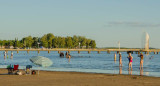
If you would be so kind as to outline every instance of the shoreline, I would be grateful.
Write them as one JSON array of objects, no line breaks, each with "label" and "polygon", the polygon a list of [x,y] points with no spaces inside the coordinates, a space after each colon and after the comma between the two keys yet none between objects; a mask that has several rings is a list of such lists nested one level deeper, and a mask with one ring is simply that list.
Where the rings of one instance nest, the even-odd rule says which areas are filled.
[{"label": "shoreline", "polygon": [[[0,75],[0,82],[2,85],[9,86],[29,86],[27,85],[34,86],[70,86],[105,86],[109,85],[114,86],[124,86],[128,84],[130,86],[159,86],[160,82],[160,77],[141,76],[137,75],[132,75],[114,74],[107,74],[95,73],[91,73],[73,72],[66,72],[48,71],[41,71],[40,70],[39,75]],[[0,69],[0,74],[7,73],[7,69]]]},{"label": "shoreline", "polygon": [[[123,70],[107,70],[93,69],[84,69],[70,68],[54,68],[52,69],[48,68],[50,69],[46,68],[48,69],[44,68],[32,68],[32,70],[34,70],[39,71],[37,70],[41,71],[56,72],[70,72],[81,73],[96,74],[106,74],[121,75],[128,75],[139,76],[154,77],[160,78],[159,74],[158,73],[160,72],[152,72],[138,71],[133,71],[135,70],[131,71],[129,71],[125,70],[127,71]],[[21,66],[20,68],[19,66],[19,69],[24,71],[25,66]],[[7,66],[7,65],[4,66],[0,68],[0,69],[4,70]]]}]

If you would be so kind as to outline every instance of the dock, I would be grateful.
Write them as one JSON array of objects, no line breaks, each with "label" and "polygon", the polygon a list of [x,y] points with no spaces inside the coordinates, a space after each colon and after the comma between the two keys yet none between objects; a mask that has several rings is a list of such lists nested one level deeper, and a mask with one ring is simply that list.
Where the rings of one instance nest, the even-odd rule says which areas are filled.
[{"label": "dock", "polygon": [[78,51],[76,52],[80,54],[80,52],[85,51],[89,53],[91,53],[91,51],[97,51],[97,53],[106,52],[108,53],[113,52],[118,52],[116,53],[121,52],[132,52],[133,53],[134,52],[138,54],[141,52],[145,52],[145,54],[149,54],[150,52],[154,52],[154,54],[159,54],[160,50],[160,49],[151,49],[147,50],[143,49],[65,49],[56,48],[52,49],[0,49],[0,51],[7,51],[5,52],[12,51],[17,51],[18,54],[20,50],[21,51],[26,51],[28,53],[31,51],[37,51],[39,53],[42,51],[48,51],[46,52],[50,53],[50,51],[57,51],[59,53],[62,51],[68,51],[70,53],[72,51]]}]

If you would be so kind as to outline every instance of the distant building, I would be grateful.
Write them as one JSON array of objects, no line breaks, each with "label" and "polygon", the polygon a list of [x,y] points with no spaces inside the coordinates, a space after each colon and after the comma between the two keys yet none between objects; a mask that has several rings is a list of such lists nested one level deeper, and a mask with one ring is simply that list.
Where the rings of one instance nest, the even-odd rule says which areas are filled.
[{"label": "distant building", "polygon": [[6,47],[4,46],[0,46],[1,49],[4,49]]},{"label": "distant building", "polygon": [[2,48],[10,49],[14,49],[14,46],[5,46]]}]

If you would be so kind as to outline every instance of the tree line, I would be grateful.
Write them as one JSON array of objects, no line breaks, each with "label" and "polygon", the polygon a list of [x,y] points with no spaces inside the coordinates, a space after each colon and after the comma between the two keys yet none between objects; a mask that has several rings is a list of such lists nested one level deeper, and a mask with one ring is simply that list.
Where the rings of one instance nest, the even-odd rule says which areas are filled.
[{"label": "tree line", "polygon": [[15,40],[0,40],[0,44],[2,48],[2,46],[8,47],[13,46],[15,48],[43,48],[41,47],[46,48],[88,48],[86,49],[91,48],[96,48],[96,44],[95,40],[89,39],[85,38],[87,37],[82,36],[78,36],[74,35],[73,37],[67,36],[68,37],[55,36],[51,33],[47,33],[49,34],[46,34],[41,37],[33,37],[31,36],[25,37],[20,40],[17,39],[19,38],[15,38]]}]

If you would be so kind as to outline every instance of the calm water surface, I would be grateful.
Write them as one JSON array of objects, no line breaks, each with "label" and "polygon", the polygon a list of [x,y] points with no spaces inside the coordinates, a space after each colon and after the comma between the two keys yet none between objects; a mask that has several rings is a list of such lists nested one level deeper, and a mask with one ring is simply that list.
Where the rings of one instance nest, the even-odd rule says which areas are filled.
[{"label": "calm water surface", "polygon": [[[121,74],[143,75],[147,76],[151,76],[160,77],[160,62],[159,64],[160,59],[160,55],[156,54],[155,56],[154,53],[150,53],[150,55],[145,55],[144,53],[144,67],[142,71],[139,70],[140,60],[140,59],[137,54],[132,54],[133,58],[133,64],[132,62],[133,68],[133,70],[132,71],[128,71],[128,61],[127,56],[129,55],[125,52],[121,52],[122,54],[122,61],[123,65],[122,69],[119,69],[119,60],[118,56],[119,56],[117,53],[117,60],[118,61],[114,62],[114,53],[116,52],[112,52],[109,54],[106,53],[108,52],[102,52],[99,54],[96,52],[91,52],[89,55],[87,51],[83,52],[79,52],[81,53],[79,55],[78,52],[74,51],[70,53],[72,56],[71,60],[69,63],[67,58],[60,58],[58,52],[56,51],[51,51],[48,55],[48,52],[46,51],[41,51],[39,55],[37,52],[38,51],[30,51],[29,54],[25,51],[20,51],[18,54],[15,50],[13,53],[14,53],[13,59],[10,59],[11,52],[10,51],[8,52],[9,58],[5,60],[4,59],[3,55],[3,51],[0,51],[0,68],[6,68],[7,65],[14,64],[19,64],[21,69],[24,69],[26,65],[33,65],[33,69],[45,70],[52,71],[67,71],[80,72],[99,73]],[[43,68],[33,64],[29,59],[33,56],[37,56],[37,55],[46,57],[52,60],[53,61],[53,65],[49,67]],[[64,53],[67,51],[63,51]]]}]

